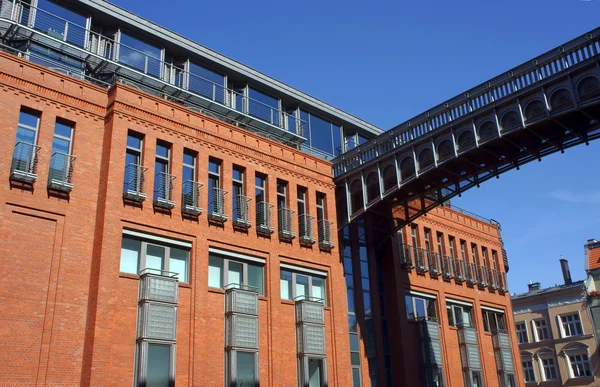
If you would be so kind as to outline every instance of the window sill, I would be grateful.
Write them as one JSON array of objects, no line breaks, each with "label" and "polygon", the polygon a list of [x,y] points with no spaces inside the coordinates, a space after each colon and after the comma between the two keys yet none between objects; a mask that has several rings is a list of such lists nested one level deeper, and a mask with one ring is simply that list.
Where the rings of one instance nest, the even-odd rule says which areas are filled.
[{"label": "window sill", "polygon": [[208,290],[211,293],[221,294],[223,295],[225,294],[225,290],[219,288],[215,288],[209,287]]},{"label": "window sill", "polygon": [[[124,278],[128,279],[139,280],[140,278],[140,276],[135,274],[120,272],[119,275],[120,278]],[[180,287],[186,288],[190,288],[191,290],[191,284],[189,283],[185,283],[179,282],[178,285]]]},{"label": "window sill", "polygon": [[281,303],[284,304],[291,305],[295,305],[295,302],[290,300],[281,299]]}]

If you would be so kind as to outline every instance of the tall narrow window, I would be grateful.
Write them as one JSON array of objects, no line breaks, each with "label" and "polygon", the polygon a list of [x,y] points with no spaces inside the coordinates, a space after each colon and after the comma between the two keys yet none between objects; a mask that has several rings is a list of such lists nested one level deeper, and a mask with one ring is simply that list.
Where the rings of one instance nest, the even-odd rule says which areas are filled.
[{"label": "tall narrow window", "polygon": [[209,160],[208,183],[209,214],[212,219],[218,221],[226,219],[225,214],[224,201],[225,193],[221,188],[221,177],[222,161],[211,158]]},{"label": "tall narrow window", "polygon": [[453,236],[449,236],[449,249],[451,258],[456,259],[455,248],[455,239]]},{"label": "tall narrow window", "polygon": [[412,243],[414,248],[419,247],[418,239],[418,235],[417,230],[418,226],[414,224],[412,225],[411,226],[411,231]]},{"label": "tall narrow window", "polygon": [[460,240],[461,258],[466,262],[467,262],[466,247],[466,243],[464,240]]},{"label": "tall narrow window", "polygon": [[425,247],[427,251],[431,251],[431,241],[430,243],[431,235],[431,230],[427,228],[424,229],[425,243]]},{"label": "tall narrow window", "polygon": [[475,244],[471,244],[472,256],[473,262],[475,262],[478,266],[480,265],[480,261],[479,256],[477,253],[477,245]]},{"label": "tall narrow window", "polygon": [[514,325],[516,325],[516,329],[518,341],[519,344],[525,344],[529,342],[528,340],[528,336],[525,322],[519,322]]},{"label": "tall narrow window", "polygon": [[155,167],[154,190],[155,196],[154,200],[156,205],[170,207],[171,203],[174,204],[171,197],[172,190],[171,185],[172,178],[170,172],[170,163],[171,145],[162,141],[158,141],[156,146]]},{"label": "tall narrow window", "polygon": [[442,255],[444,254],[443,249],[443,234],[439,232],[437,234],[437,244],[438,252],[441,256]]},{"label": "tall narrow window", "polygon": [[124,196],[129,199],[140,201],[145,198],[144,189],[144,181],[143,176],[145,169],[142,165],[143,145],[143,136],[139,134],[129,131],[127,138],[126,151],[126,155],[124,183]]},{"label": "tall narrow window", "polygon": [[183,160],[182,180],[185,182],[187,181],[191,181],[195,182],[197,177],[196,171],[197,165],[197,160],[196,153],[188,149],[184,149]]},{"label": "tall narrow window", "polygon": [[[38,134],[39,123],[40,117],[40,113],[22,109],[20,113],[16,136],[15,144],[11,168],[11,177],[21,181],[33,182],[36,178],[35,171],[36,160],[38,147],[36,145]],[[29,175],[30,179],[26,179]]]},{"label": "tall narrow window", "polygon": [[307,189],[298,185],[297,190],[297,207],[298,215],[299,233],[301,241],[310,242],[312,241],[312,217],[308,214],[307,207]]},{"label": "tall narrow window", "polygon": [[73,158],[71,155],[72,149],[73,127],[74,125],[65,121],[57,120],[55,126],[51,153],[50,170],[50,174],[49,178],[50,182],[50,187],[60,189],[60,187],[65,187],[70,184],[70,180]]},{"label": "tall narrow window", "polygon": [[234,165],[232,171],[232,201],[233,209],[232,207],[234,224],[238,226],[245,227],[251,226],[248,211],[249,198],[245,194],[244,179],[245,181],[245,169],[242,167]]},{"label": "tall narrow window", "polygon": [[200,200],[200,190],[201,184],[197,180],[197,153],[188,149],[184,149],[182,168],[182,211],[187,214],[194,216],[199,215],[202,211]]},{"label": "tall narrow window", "polygon": [[491,262],[493,270],[499,270],[500,265],[499,264],[498,259],[498,255],[496,251],[497,250],[492,250],[492,262]]},{"label": "tall narrow window", "polygon": [[325,249],[329,249],[333,247],[333,244],[331,236],[331,223],[326,217],[326,195],[322,193],[317,192],[316,197],[317,223],[318,230],[319,244],[320,248]]},{"label": "tall narrow window", "polygon": [[488,261],[488,252],[486,247],[482,247],[482,264],[484,267],[488,267],[489,266]]},{"label": "tall narrow window", "polygon": [[277,179],[277,199],[278,221],[279,234],[281,238],[288,239],[293,238],[292,219],[292,211],[288,207],[288,183],[285,181]]},{"label": "tall narrow window", "polygon": [[527,360],[522,362],[523,370],[525,381],[527,383],[536,381],[535,376],[532,360]]},{"label": "tall narrow window", "polygon": [[267,202],[267,176],[256,172],[255,179],[255,192],[256,214],[257,231],[269,234],[273,232],[273,228],[271,216],[272,208],[273,206]]}]

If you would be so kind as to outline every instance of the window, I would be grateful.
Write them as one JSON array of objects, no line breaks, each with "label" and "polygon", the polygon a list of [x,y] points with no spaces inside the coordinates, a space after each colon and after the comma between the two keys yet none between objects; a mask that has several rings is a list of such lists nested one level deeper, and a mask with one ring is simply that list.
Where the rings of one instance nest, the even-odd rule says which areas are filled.
[{"label": "window", "polygon": [[451,258],[456,259],[455,250],[455,239],[453,236],[449,236],[449,248],[450,256]]},{"label": "window", "polygon": [[256,203],[258,203],[267,202],[266,193],[267,176],[259,173],[257,173],[255,177],[255,199]]},{"label": "window", "polygon": [[297,206],[298,216],[299,232],[301,237],[310,238],[312,237],[311,219],[307,213],[307,202],[306,204],[307,189],[303,187],[297,186]]},{"label": "window", "polygon": [[[224,103],[225,87],[224,89],[225,81],[225,77],[218,73],[198,65],[191,62],[189,62],[187,67],[189,74],[188,89],[191,91],[215,101],[220,103]],[[240,105],[242,105],[242,100],[240,97]],[[237,108],[242,111],[241,106]]]},{"label": "window", "polygon": [[15,171],[23,172],[32,174],[35,173],[36,157],[38,147],[36,147],[40,117],[40,113],[22,109],[20,112],[16,135],[15,144],[11,169],[11,174]]},{"label": "window", "polygon": [[488,252],[486,247],[482,247],[482,266],[487,267],[488,267]]},{"label": "window", "polygon": [[[316,197],[317,219],[319,223],[320,223],[326,219],[326,195],[322,193],[317,192]],[[320,225],[319,230],[321,230],[321,226]]]},{"label": "window", "polygon": [[279,100],[276,98],[268,95],[253,88],[249,87],[248,90],[248,113],[253,116],[275,125],[279,126]]},{"label": "window", "polygon": [[528,336],[525,322],[520,322],[516,323],[516,329],[518,341],[519,344],[524,344],[529,342],[528,340]]},{"label": "window", "polygon": [[492,268],[495,270],[499,270],[500,266],[498,260],[498,255],[496,251],[494,250],[492,250]]},{"label": "window", "polygon": [[529,383],[530,382],[536,382],[534,369],[533,367],[533,363],[531,360],[527,360],[522,362],[523,371],[525,380],[525,382]]},{"label": "window", "polygon": [[143,72],[152,75],[156,77],[160,77],[161,71],[161,66],[162,50],[158,47],[142,41],[121,31],[119,40],[120,42],[118,49],[118,61]]},{"label": "window", "polygon": [[55,125],[52,145],[50,167],[50,174],[49,179],[67,183],[69,179],[72,161],[71,155],[72,149],[73,127],[74,125],[65,121],[57,120]]},{"label": "window", "polygon": [[128,166],[132,164],[135,165],[141,165],[142,161],[143,136],[130,131],[127,138],[126,157],[126,165]]},{"label": "window", "polygon": [[225,210],[224,207],[224,198],[225,194],[221,187],[221,161],[216,159],[210,158],[209,160],[208,183],[209,214],[220,216],[224,215]]},{"label": "window", "polygon": [[219,252],[209,249],[209,260],[208,283],[209,287],[222,289],[229,285],[242,285],[255,287],[259,295],[264,295],[264,261],[259,258],[247,257],[240,254],[234,253],[230,256],[227,252]]},{"label": "window", "polygon": [[431,236],[431,230],[427,228],[424,229],[425,243],[425,247],[427,251],[432,251],[431,246],[431,240],[430,242]]},{"label": "window", "polygon": [[278,221],[278,225],[280,236],[287,238],[292,237],[292,216],[293,212],[289,209],[287,205],[288,201],[288,183],[285,181],[277,179],[277,199]]},{"label": "window", "polygon": [[[137,359],[138,370],[136,375],[137,381],[134,385],[159,386],[166,386],[170,385],[170,381],[174,380],[174,355],[175,345],[151,342],[145,341],[138,342],[137,354],[138,352],[138,361]],[[140,382],[145,380],[145,383]]]},{"label": "window", "polygon": [[412,225],[411,226],[411,231],[412,243],[414,248],[419,247],[418,236],[417,230],[418,226],[414,224]]},{"label": "window", "polygon": [[326,295],[325,288],[325,278],[327,274],[323,273],[320,275],[306,272],[301,269],[296,269],[297,271],[290,269],[287,265],[281,269],[280,278],[280,289],[281,299],[288,300],[293,300],[298,297],[305,296],[321,299],[325,302]]},{"label": "window", "polygon": [[234,165],[232,171],[232,204],[233,220],[239,222],[249,225],[248,208],[248,199],[245,195],[244,179],[245,177],[245,169],[242,167]]},{"label": "window", "polygon": [[157,200],[171,200],[171,190],[170,161],[171,145],[165,142],[158,141],[156,146],[155,167],[154,190]]},{"label": "window", "polygon": [[553,357],[543,357],[541,358],[540,358],[543,370],[543,375],[542,375],[545,381],[552,380],[556,380],[558,379],[556,367]]},{"label": "window", "polygon": [[466,243],[464,240],[460,240],[461,257],[465,263],[466,261],[467,263],[466,248]]},{"label": "window", "polygon": [[447,302],[446,309],[447,307],[447,313],[450,326],[459,327],[464,326],[469,327],[473,326],[472,313],[472,307],[467,305],[457,304],[451,302]]},{"label": "window", "polygon": [[443,249],[443,234],[439,232],[437,234],[437,245],[439,254],[442,255],[444,254]]},{"label": "window", "polygon": [[245,351],[237,349],[232,349],[226,353],[227,382],[226,383],[227,386],[236,386],[240,387],[245,386],[253,386],[258,385],[258,352]]},{"label": "window", "polygon": [[484,329],[486,332],[490,332],[494,333],[498,331],[505,331],[506,329],[504,313],[502,312],[498,312],[485,309],[482,309],[482,314],[484,325]]},{"label": "window", "polygon": [[579,354],[573,355],[568,356],[570,367],[570,376],[574,378],[592,376],[590,363],[589,358],[587,354]]},{"label": "window", "polygon": [[125,230],[122,239],[120,266],[121,273],[139,274],[143,269],[153,269],[161,271],[172,272],[178,273],[179,282],[189,283],[189,257],[191,244],[150,235],[144,235],[138,232]]},{"label": "window", "polygon": [[545,319],[540,319],[538,320],[531,320],[533,321],[536,337],[536,341],[541,341],[548,340],[550,339],[549,332],[546,321]]},{"label": "window", "polygon": [[184,183],[188,181],[192,182],[196,182],[197,174],[196,175],[197,161],[197,153],[188,149],[184,149],[183,160],[182,180]]},{"label": "window", "polygon": [[562,337],[569,337],[574,336],[583,335],[583,331],[579,315],[578,313],[574,313],[567,315],[559,316],[561,324],[560,325]]},{"label": "window", "polygon": [[432,319],[437,317],[436,312],[436,305],[435,298],[430,298],[416,295],[409,293],[405,295],[405,300],[407,315],[407,319],[409,320]]},{"label": "window", "polygon": [[477,264],[478,265],[480,265],[479,255],[477,253],[477,245],[475,244],[471,244],[472,256],[473,262]]}]

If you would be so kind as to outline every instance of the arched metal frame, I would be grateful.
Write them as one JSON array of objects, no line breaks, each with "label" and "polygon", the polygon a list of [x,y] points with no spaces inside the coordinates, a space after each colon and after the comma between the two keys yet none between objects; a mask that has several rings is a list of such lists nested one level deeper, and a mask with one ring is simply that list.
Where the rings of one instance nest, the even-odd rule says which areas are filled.
[{"label": "arched metal frame", "polygon": [[589,75],[583,77],[576,83],[575,88],[580,102],[584,102],[594,98],[600,96],[600,80],[597,76]]},{"label": "arched metal frame", "polygon": [[574,102],[571,93],[568,89],[563,87],[558,87],[560,88],[555,89],[550,96],[549,101],[550,106],[553,111],[557,111],[568,107],[573,106]]}]

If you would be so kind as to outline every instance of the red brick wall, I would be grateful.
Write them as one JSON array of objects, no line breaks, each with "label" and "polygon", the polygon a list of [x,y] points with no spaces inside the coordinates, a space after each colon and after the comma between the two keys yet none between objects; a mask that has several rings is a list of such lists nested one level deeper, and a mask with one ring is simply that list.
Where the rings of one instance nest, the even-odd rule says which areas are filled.
[{"label": "red brick wall", "polygon": [[600,247],[595,248],[591,249],[588,250],[588,254],[589,270],[593,270],[599,268],[600,268]]},{"label": "red brick wall", "polygon": [[[0,385],[120,386],[131,385],[133,379],[138,283],[137,277],[119,273],[122,231],[124,227],[191,242],[190,285],[181,284],[178,309],[176,385],[201,386],[224,386],[224,292],[208,288],[208,247],[216,246],[265,258],[265,295],[260,297],[260,376],[262,385],[289,386],[297,384],[294,310],[293,303],[279,299],[279,263],[283,261],[327,272],[326,329],[329,385],[347,386],[351,384],[345,284],[337,247],[330,252],[300,246],[297,239],[289,243],[280,242],[276,233],[270,238],[258,237],[254,228],[245,233],[234,230],[230,221],[220,228],[210,224],[202,214],[196,222],[180,215],[181,180],[175,181],[173,196],[178,203],[169,215],[152,209],[153,165],[157,138],[172,144],[172,174],[181,175],[183,147],[198,151],[198,179],[206,184],[209,156],[223,160],[222,178],[224,189],[231,191],[231,173],[233,164],[246,167],[246,194],[253,196],[255,171],[268,175],[268,202],[275,203],[277,178],[289,181],[289,206],[296,210],[296,185],[308,188],[308,213],[316,215],[316,191],[327,194],[327,218],[335,221],[335,213],[331,164],[247,131],[122,85],[107,90],[79,81],[5,54],[0,54],[0,125],[5,134],[0,140],[0,180],[6,182],[0,189],[0,232],[3,239],[0,267],[13,273],[0,282],[2,307],[0,335],[11,349],[1,354],[8,360],[0,362]],[[39,175],[32,192],[9,187],[8,176],[20,106],[26,106],[41,112]],[[74,174],[74,188],[68,199],[50,196],[45,188],[54,124],[57,115],[76,122],[73,153],[77,158]],[[145,135],[143,163],[149,167],[146,177],[147,200],[139,207],[124,204],[122,197],[126,137],[129,129]],[[26,333],[30,341],[20,340],[4,327],[11,325]],[[206,194],[204,190],[202,205],[206,208]],[[17,373],[14,369],[17,362],[22,365]],[[22,290],[32,288],[27,297]],[[337,245],[335,231],[332,240]]]}]

